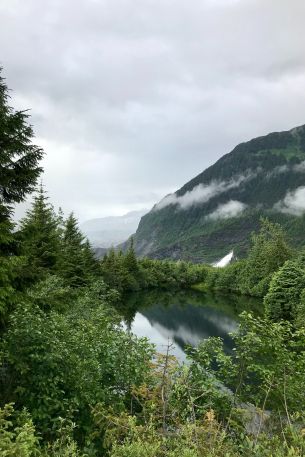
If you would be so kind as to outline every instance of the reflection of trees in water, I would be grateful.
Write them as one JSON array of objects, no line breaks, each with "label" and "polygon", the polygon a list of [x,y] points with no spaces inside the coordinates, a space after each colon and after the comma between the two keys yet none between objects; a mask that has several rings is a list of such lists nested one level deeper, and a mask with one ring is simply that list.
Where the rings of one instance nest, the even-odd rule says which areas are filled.
[{"label": "reflection of trees in water", "polygon": [[233,331],[236,326],[238,318],[238,314],[244,310],[252,310],[257,313],[262,304],[259,301],[243,297],[233,296],[206,294],[200,292],[189,290],[177,291],[179,292],[151,290],[153,291],[139,292],[133,293],[125,296],[119,308],[129,329],[137,312],[145,316],[153,327],[157,327],[159,331],[164,333],[163,336],[167,337],[167,332],[171,334],[171,337],[179,347],[183,350],[188,343],[195,340],[199,341],[210,336],[217,336],[223,338],[225,348],[229,351],[232,346],[232,341],[227,332]]},{"label": "reflection of trees in water", "polygon": [[169,331],[177,344],[183,349],[185,346],[193,341],[199,341],[207,338],[211,336],[221,337],[224,341],[225,347],[230,348],[232,345],[228,332],[236,330],[236,320],[213,308],[204,306],[200,307],[188,304],[181,305],[173,305],[166,307],[158,305],[140,311],[149,321],[152,326],[158,325]]}]

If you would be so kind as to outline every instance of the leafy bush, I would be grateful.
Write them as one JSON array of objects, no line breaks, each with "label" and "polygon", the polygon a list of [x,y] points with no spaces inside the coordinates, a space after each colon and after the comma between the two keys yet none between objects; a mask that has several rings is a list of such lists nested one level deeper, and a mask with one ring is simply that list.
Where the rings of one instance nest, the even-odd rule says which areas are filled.
[{"label": "leafy bush", "polygon": [[12,416],[14,412],[13,404],[6,404],[2,410],[0,407],[0,455],[3,457],[31,457],[37,454],[38,448],[38,439],[35,433],[35,428],[29,415],[24,411],[20,413],[13,423]]},{"label": "leafy bush", "polygon": [[110,318],[106,309],[99,307],[81,312],[74,311],[63,316],[53,311],[47,315],[35,305],[19,307],[12,316],[9,330],[4,343],[3,363],[6,367],[6,382],[2,389],[4,400],[13,398],[17,405],[27,407],[39,429],[47,436],[56,428],[56,422],[59,415],[76,421],[83,431],[90,421],[90,406],[100,401],[113,404],[123,401],[132,385],[143,381],[148,370],[148,364],[151,354],[150,345],[144,340],[139,340],[123,331],[114,319]]}]

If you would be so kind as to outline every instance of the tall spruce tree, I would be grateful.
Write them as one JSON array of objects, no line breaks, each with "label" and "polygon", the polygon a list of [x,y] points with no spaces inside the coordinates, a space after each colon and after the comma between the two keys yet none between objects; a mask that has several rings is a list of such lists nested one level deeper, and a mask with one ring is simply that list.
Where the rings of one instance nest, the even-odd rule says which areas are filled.
[{"label": "tall spruce tree", "polygon": [[46,193],[41,185],[35,196],[31,207],[27,212],[25,217],[21,222],[18,237],[20,241],[20,251],[22,255],[26,257],[26,266],[23,272],[23,279],[30,283],[44,278],[47,274],[54,273],[58,270],[59,261],[61,253],[61,245],[60,232],[58,218],[52,206],[48,201]]},{"label": "tall spruce tree", "polygon": [[61,262],[61,274],[65,279],[68,285],[75,288],[80,287],[88,283],[92,277],[98,272],[98,262],[95,260],[93,252],[90,245],[78,227],[78,222],[72,212],[66,221],[63,236],[63,248]]},{"label": "tall spruce tree", "polygon": [[14,293],[13,281],[17,273],[16,264],[18,265],[18,259],[11,254],[15,254],[15,247],[13,230],[14,226],[11,219],[14,204],[24,201],[27,194],[34,190],[38,178],[42,170],[39,163],[43,155],[43,150],[32,143],[34,136],[32,128],[28,122],[29,118],[29,114],[25,111],[15,111],[9,104],[9,91],[1,74],[2,69],[0,67],[0,319],[2,320],[7,312],[7,308],[12,304]]},{"label": "tall spruce tree", "polygon": [[135,254],[133,237],[131,237],[130,244],[129,248],[125,256],[124,263],[125,266],[129,272],[130,273],[136,276],[139,270],[137,259]]},{"label": "tall spruce tree", "polygon": [[273,275],[268,292],[264,299],[265,308],[268,316],[274,321],[287,320],[291,322],[295,322],[298,320],[300,311],[303,306],[302,299],[302,295],[305,288],[305,271],[301,263],[295,260],[289,260]]},{"label": "tall spruce tree", "polygon": [[83,253],[84,265],[86,270],[89,275],[93,275],[94,276],[99,274],[100,272],[100,265],[97,259],[95,258],[93,249],[88,239],[86,239],[83,245]]},{"label": "tall spruce tree", "polygon": [[[28,123],[29,114],[25,111],[16,111],[8,105],[9,96],[9,92],[3,78],[0,75],[0,219],[1,229],[3,229],[2,224],[8,221],[12,211],[14,204],[24,201],[26,195],[34,190],[38,178],[42,170],[38,165],[43,155],[43,150],[37,146],[33,145],[32,142],[34,136],[32,128]],[[0,247],[0,252],[2,252],[5,244],[2,232],[2,237]]]},{"label": "tall spruce tree", "polygon": [[288,260],[292,257],[292,250],[287,241],[285,233],[279,224],[273,223],[267,219],[262,218],[260,232],[252,234],[252,243],[247,260],[244,264],[243,269],[240,287],[242,293],[254,295],[263,296],[267,293],[272,274],[276,271]]}]

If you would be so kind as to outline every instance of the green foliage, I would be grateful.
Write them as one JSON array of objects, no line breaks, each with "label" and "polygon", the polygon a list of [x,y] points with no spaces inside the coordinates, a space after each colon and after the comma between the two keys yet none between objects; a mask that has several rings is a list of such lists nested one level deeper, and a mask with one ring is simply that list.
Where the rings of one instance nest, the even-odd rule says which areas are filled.
[{"label": "green foliage", "polygon": [[267,219],[261,219],[261,228],[259,232],[252,235],[252,245],[247,260],[244,264],[244,269],[242,273],[241,284],[241,291],[253,295],[264,296],[268,289],[272,274],[288,260],[292,255],[292,251],[287,242],[283,229],[277,224],[273,224]]},{"label": "green foliage", "polygon": [[24,264],[24,259],[16,256],[10,256],[8,257],[2,257],[0,265],[0,327],[5,324],[6,319],[7,321],[7,316],[13,308],[17,302],[19,298],[19,294],[15,287],[18,282],[19,276],[23,268]]},{"label": "green foliage", "polygon": [[27,260],[23,274],[23,281],[30,284],[38,280],[45,278],[47,274],[54,274],[58,268],[58,261],[60,253],[60,234],[58,224],[58,219],[51,204],[48,203],[48,198],[42,186],[41,185],[35,197],[31,209],[27,212],[26,216],[21,222],[18,237],[20,241],[20,252]]},{"label": "green foliage", "polygon": [[99,274],[99,266],[89,243],[79,230],[77,221],[72,213],[65,222],[61,213],[57,216],[52,205],[48,203],[48,198],[45,192],[41,186],[34,200],[31,208],[27,213],[26,217],[22,220],[18,236],[20,246],[19,251],[26,260],[23,270],[19,278],[22,287],[33,284],[38,281],[44,281],[49,275],[62,277],[66,287],[76,288],[84,286],[94,279]]},{"label": "green foliage", "polygon": [[78,223],[72,212],[65,222],[64,226],[62,242],[62,250],[59,261],[60,265],[60,272],[66,283],[73,288],[77,287],[81,287],[88,283],[99,271],[98,264],[94,257],[93,252],[88,241],[81,232],[78,227]]},{"label": "green foliage", "polygon": [[72,299],[73,295],[71,288],[67,286],[62,278],[58,276],[54,275],[48,275],[43,279],[39,281],[26,291],[25,295],[25,299],[31,303],[35,303],[40,308],[46,311],[54,310],[57,311],[64,311],[68,306]]},{"label": "green foliage", "polygon": [[[0,142],[1,146],[0,153],[0,173],[1,177],[0,196],[0,205],[9,205],[14,203],[23,201],[27,193],[33,191],[37,179],[42,170],[38,164],[43,155],[42,149],[32,144],[32,140],[34,136],[32,128],[28,123],[29,116],[26,111],[16,111],[8,105],[9,93],[3,78],[0,75]],[[9,210],[10,206],[6,206]]]},{"label": "green foliage", "polygon": [[77,420],[79,427],[85,427],[90,418],[90,406],[99,401],[111,404],[124,400],[131,385],[144,380],[148,367],[148,363],[151,353],[150,346],[143,340],[139,340],[123,331],[117,323],[109,317],[107,310],[100,306],[83,311],[82,302],[79,309],[65,315],[51,312],[47,315],[36,306],[17,308],[11,319],[11,323],[5,341],[3,351],[3,362],[6,367],[6,381],[2,388],[3,402],[12,397],[16,404],[26,406],[40,430],[48,436],[56,426],[56,421],[59,416]]},{"label": "green foliage", "polygon": [[252,234],[252,244],[250,248],[248,257],[240,261],[236,261],[223,268],[207,268],[207,272],[204,283],[207,289],[211,289],[220,290],[226,292],[232,292],[260,297],[264,297],[268,291],[269,285],[273,275],[285,262],[293,256],[293,251],[286,239],[286,234],[279,224],[275,224],[266,219],[261,219],[261,225],[260,230],[256,233]]},{"label": "green foliage", "polygon": [[304,325],[305,319],[305,289],[303,289],[303,291],[301,293],[300,300],[298,306],[296,321],[296,326],[301,327]]},{"label": "green foliage", "polygon": [[60,420],[59,427],[56,433],[57,437],[54,442],[41,445],[40,438],[36,431],[29,413],[25,409],[21,412],[14,411],[13,404],[6,404],[0,411],[0,455],[3,457],[88,457],[80,451],[78,446],[72,437],[75,424],[69,422],[63,419]]},{"label": "green foliage", "polygon": [[[247,411],[240,412],[238,406],[250,401],[256,408],[276,410],[289,421],[303,408],[304,375],[304,327],[295,328],[286,322],[279,323],[244,315],[239,331],[235,337],[236,347],[232,354],[225,354],[220,339],[208,339],[189,352],[190,362],[188,366],[181,366],[168,354],[160,356],[151,363],[152,349],[145,340],[138,340],[120,327],[120,318],[112,309],[117,306],[119,294],[101,279],[91,278],[88,284],[78,288],[76,283],[69,286],[67,278],[60,275],[63,262],[56,275],[50,273],[27,289],[22,301],[11,316],[8,331],[2,346],[1,403],[14,401],[19,409],[26,407],[43,438],[43,446],[37,448],[37,455],[63,457],[81,456],[83,451],[90,455],[129,456],[145,455],[168,456],[279,455],[302,456],[303,444],[302,437],[293,431],[282,440],[275,427],[272,440],[267,440],[259,429],[255,438],[246,432],[248,424]],[[244,261],[234,263],[225,269],[194,265],[184,262],[159,261],[136,258],[131,248],[127,254],[111,252],[101,261],[102,276],[113,282],[122,291],[135,288],[184,288],[201,281],[223,290],[230,291],[237,287],[244,270]],[[71,241],[72,246],[84,244],[74,221],[73,226]],[[69,424],[77,424],[68,434],[61,425],[62,418]],[[59,239],[63,240],[65,231],[59,231]]]},{"label": "green foliage", "polygon": [[217,290],[221,290],[227,292],[240,292],[240,285],[242,281],[242,273],[244,266],[245,261],[234,261],[234,262],[225,267],[218,270],[218,276],[215,281],[214,288]]},{"label": "green foliage", "polygon": [[[95,413],[97,424],[107,422],[107,429],[104,435],[104,446],[110,449],[110,456],[115,457],[150,455],[159,457],[184,455],[200,457],[225,456],[284,456],[303,456],[305,448],[304,434],[298,423],[302,424],[303,416],[294,412],[298,404],[302,408],[304,404],[301,375],[304,370],[304,357],[297,354],[304,345],[304,334],[293,334],[294,342],[298,344],[285,349],[285,341],[291,327],[284,327],[279,324],[273,324],[268,342],[265,322],[255,319],[249,315],[244,315],[241,327],[236,338],[236,353],[228,356],[223,353],[220,340],[211,339],[201,344],[199,348],[190,352],[190,365],[180,367],[168,353],[159,357],[152,366],[153,374],[150,383],[133,389],[133,400],[132,413],[124,411],[119,414],[98,408]],[[274,417],[268,415],[266,410],[274,403],[276,407]],[[301,371],[297,381],[293,380],[293,370]],[[231,391],[224,387],[224,381],[235,386]],[[251,399],[256,406],[242,402],[244,398]],[[274,351],[278,352],[275,363],[271,364]],[[253,345],[253,336],[257,339]]]},{"label": "green foliage", "polygon": [[35,428],[29,415],[24,411],[18,415],[17,419],[13,424],[12,417],[14,409],[12,404],[6,404],[2,410],[0,407],[0,453],[1,457],[33,457],[37,455],[38,447],[38,439],[35,433]]},{"label": "green foliage", "polygon": [[73,433],[75,429],[75,424],[64,419],[59,419],[59,427],[56,433],[56,439],[50,443],[44,445],[40,448],[38,456],[41,457],[88,457],[88,454],[81,451],[77,442],[73,438]]},{"label": "green foliage", "polygon": [[122,251],[116,253],[112,248],[109,252],[101,261],[101,268],[102,276],[106,283],[122,292],[158,288],[164,289],[177,288],[185,288],[204,280],[208,267],[201,265],[196,265],[186,262],[162,261],[158,261],[146,258],[142,259],[137,259],[131,246],[125,255]]},{"label": "green foliage", "polygon": [[296,330],[287,322],[271,322],[266,318],[254,318],[251,314],[243,313],[241,317],[241,323],[237,334],[233,335],[235,343],[235,348],[232,355],[225,355],[218,339],[212,338],[201,343],[198,348],[192,350],[190,354],[196,368],[204,371],[208,370],[220,383],[224,384],[234,392],[235,401],[252,403],[262,409],[271,409],[280,412],[289,418],[291,414],[301,410],[305,407],[305,403],[303,394],[305,387],[304,381],[305,363],[304,327]]},{"label": "green foliage", "polygon": [[129,249],[124,257],[124,264],[130,274],[132,274],[135,276],[138,274],[139,268],[134,249],[134,245],[133,238],[131,238]]},{"label": "green foliage", "polygon": [[111,289],[102,279],[97,279],[91,283],[87,286],[82,289],[81,292],[77,294],[77,308],[91,309],[101,305],[105,307],[110,307],[108,311],[112,310],[112,306],[117,303],[120,298],[120,294],[115,289]]},{"label": "green foliage", "polygon": [[202,265],[195,265],[187,262],[177,261],[179,262],[169,261],[156,261],[149,259],[142,259],[140,262],[140,269],[141,269],[146,287],[156,287],[168,289],[169,288],[186,288],[199,282],[203,281],[206,275],[206,266]]},{"label": "green foliage", "polygon": [[273,276],[271,281],[269,290],[264,299],[264,302],[268,316],[273,320],[277,321],[281,319],[292,322],[296,322],[298,319],[298,314],[301,307],[301,297],[302,293],[305,288],[305,271],[301,264],[295,260],[286,262]]},{"label": "green foliage", "polygon": [[16,111],[8,105],[9,97],[9,92],[4,80],[0,74],[0,195],[0,315],[1,323],[5,320],[7,312],[12,306],[14,302],[14,280],[17,274],[15,267],[21,265],[15,259],[11,261],[11,256],[16,253],[16,249],[13,232],[14,226],[10,218],[14,204],[24,201],[26,195],[34,189],[39,175],[42,169],[39,166],[39,162],[43,155],[43,150],[32,143],[34,136],[32,128],[28,123],[29,115],[24,111]]},{"label": "green foliage", "polygon": [[121,252],[116,253],[113,248],[104,257],[101,262],[101,274],[103,278],[107,284],[121,292],[125,290],[137,290],[138,288],[137,278],[135,277],[134,272],[129,271],[128,265],[125,261],[125,255]]},{"label": "green foliage", "polygon": [[297,433],[289,440],[284,441],[279,435],[270,437],[262,434],[258,439],[248,437],[243,435],[235,437],[235,440],[221,428],[215,419],[214,423],[210,421],[203,424],[185,426],[179,430],[179,436],[158,436],[158,433],[142,436],[134,433],[133,439],[126,440],[124,443],[115,443],[110,457],[140,457],[144,456],[163,457],[302,457],[304,454],[304,443],[301,435]]}]

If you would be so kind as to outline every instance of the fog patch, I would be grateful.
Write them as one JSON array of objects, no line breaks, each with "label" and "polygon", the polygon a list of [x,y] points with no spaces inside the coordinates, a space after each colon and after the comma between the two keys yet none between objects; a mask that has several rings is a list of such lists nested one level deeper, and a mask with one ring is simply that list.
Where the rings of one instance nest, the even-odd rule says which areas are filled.
[{"label": "fog patch", "polygon": [[293,166],[293,171],[304,173],[305,171],[305,161],[303,161]]},{"label": "fog patch", "polygon": [[204,184],[200,184],[194,187],[191,191],[187,191],[184,195],[178,197],[175,193],[168,195],[159,202],[154,208],[154,210],[159,210],[164,208],[170,205],[176,205],[184,210],[196,205],[208,202],[212,198],[221,194],[229,190],[237,187],[244,182],[252,178],[257,175],[252,173],[247,175],[240,175],[228,181],[213,181],[209,184],[205,185]]},{"label": "fog patch", "polygon": [[293,215],[298,216],[302,215],[305,211],[305,186],[301,186],[293,191],[288,191],[284,199],[279,202],[275,204],[274,209],[275,209],[281,212]]},{"label": "fog patch", "polygon": [[289,167],[286,165],[281,165],[283,166],[279,166],[275,167],[273,174],[274,173],[276,175],[285,173],[289,171]]},{"label": "fog patch", "polygon": [[305,173],[305,161],[300,162],[300,163],[292,165],[284,164],[286,165],[277,166],[267,174],[267,177],[270,178],[274,176],[286,173],[293,171],[294,172],[301,173]]},{"label": "fog patch", "polygon": [[226,219],[234,217],[240,214],[244,211],[247,206],[247,205],[239,201],[233,200],[231,200],[227,202],[227,203],[219,205],[215,211],[206,216],[207,219],[217,220],[220,219]]}]

